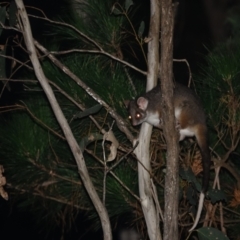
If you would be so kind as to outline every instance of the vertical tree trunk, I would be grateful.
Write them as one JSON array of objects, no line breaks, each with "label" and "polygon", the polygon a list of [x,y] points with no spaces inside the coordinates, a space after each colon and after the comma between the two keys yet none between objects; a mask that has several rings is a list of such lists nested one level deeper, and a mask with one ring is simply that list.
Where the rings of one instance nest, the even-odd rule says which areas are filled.
[{"label": "vertical tree trunk", "polygon": [[164,215],[164,227],[163,240],[178,240],[178,201],[179,183],[178,168],[179,170],[178,161],[178,155],[179,151],[178,144],[178,135],[175,129],[175,120],[173,104],[173,82],[172,84],[173,76],[172,70],[173,52],[173,8],[171,0],[162,0],[161,9],[161,57],[160,72],[162,93],[163,105],[163,112],[164,134],[166,140],[167,146],[167,161],[165,183],[165,192],[164,196],[165,200]]},{"label": "vertical tree trunk", "polygon": [[[159,225],[159,217],[155,205],[153,198],[153,193],[151,181],[149,173],[145,169],[145,168],[151,171],[150,160],[149,147],[152,129],[152,126],[147,123],[143,123],[141,129],[139,136],[139,144],[135,151],[135,153],[139,161],[138,164],[139,193],[140,195],[142,208],[146,223],[147,226],[149,239],[154,240],[162,240]],[[160,13],[159,0],[151,0],[150,26],[149,33],[148,37],[151,39],[148,45],[148,72],[147,79],[146,90],[149,90],[153,88],[157,81],[158,74],[159,60],[159,42],[160,20]],[[145,165],[144,169],[142,165]]]}]

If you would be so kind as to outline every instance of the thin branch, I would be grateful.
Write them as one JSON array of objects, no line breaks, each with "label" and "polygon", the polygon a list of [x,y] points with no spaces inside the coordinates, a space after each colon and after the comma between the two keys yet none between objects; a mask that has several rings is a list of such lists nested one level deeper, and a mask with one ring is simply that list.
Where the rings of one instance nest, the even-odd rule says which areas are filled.
[{"label": "thin branch", "polygon": [[133,147],[133,148],[130,149],[125,155],[120,158],[120,160],[119,160],[109,168],[108,167],[108,171],[111,171],[125,159],[127,159],[125,158],[135,150],[139,143],[139,141],[137,141]]},{"label": "thin branch", "polygon": [[15,104],[17,105],[13,105],[0,107],[0,113],[3,113],[17,110],[21,110],[25,109],[25,107],[21,105]]},{"label": "thin branch", "polygon": [[21,33],[23,32],[17,28],[13,27],[5,26],[1,21],[0,24],[1,28],[9,30],[13,30]]},{"label": "thin branch", "polygon": [[[114,172],[110,171],[109,172],[116,180],[125,190],[131,194],[134,198],[140,202],[140,198],[131,191],[120,179],[116,176]],[[95,158],[102,166],[104,166],[104,162],[91,151],[92,150],[85,149],[85,151]]]},{"label": "thin branch", "polygon": [[105,107],[107,111],[115,120],[119,129],[126,134],[127,138],[131,141],[133,140],[133,138],[132,134],[126,126],[127,125],[124,119],[112,108],[104,101],[102,100],[98,94],[97,94],[90,88],[78,77],[70,71],[71,70],[64,65],[51,54],[50,54],[46,48],[45,48],[39,43],[35,40],[34,42],[36,47],[41,51],[48,56],[49,59],[67,75],[72,79],[81,87],[86,91],[89,96],[90,96],[100,104],[104,107]]},{"label": "thin branch", "polygon": [[7,187],[12,188],[10,189],[14,189],[23,193],[29,193],[36,196],[42,197],[42,198],[51,200],[57,202],[74,207],[78,209],[85,210],[91,210],[88,208],[83,208],[79,205],[74,204],[74,203],[67,200],[54,197],[50,196],[45,195],[47,194],[42,193],[38,193],[31,190],[29,190],[17,187],[18,186],[13,186],[12,184],[8,183],[7,182]]},{"label": "thin branch", "polygon": [[36,16],[34,15],[28,14],[29,17],[40,19],[47,21],[54,24],[67,27],[75,31],[76,32],[82,37],[86,39],[100,50],[103,50],[101,46],[95,41],[82,32],[80,31],[76,28],[70,24],[65,23],[52,20],[46,17],[46,14],[45,17]]},{"label": "thin branch", "polygon": [[236,169],[237,168],[232,167],[229,163],[222,162],[221,165],[223,167],[229,171],[236,180],[237,182],[237,188],[240,189],[240,176]]},{"label": "thin branch", "polygon": [[51,169],[47,169],[46,167],[39,164],[35,161],[33,159],[29,159],[28,157],[28,160],[31,164],[32,162],[32,165],[38,168],[44,172],[50,175],[49,177],[51,178],[53,176],[57,178],[65,181],[68,182],[78,185],[82,186],[82,183],[79,181],[75,181],[66,177],[64,177],[56,173]]},{"label": "thin branch", "polygon": [[188,87],[190,87],[192,79],[192,74],[190,66],[187,60],[188,59],[173,59],[173,61],[178,62],[185,62],[188,68],[189,74]]},{"label": "thin branch", "polygon": [[28,62],[30,62],[30,60],[28,60],[24,63],[25,62],[22,62],[19,60],[11,56],[0,54],[0,57],[3,57],[7,59],[10,59],[17,62],[22,66],[24,66],[30,70],[34,71],[32,70],[34,69],[30,66],[26,64]]},{"label": "thin branch", "polygon": [[[48,79],[48,82],[53,86],[64,96],[74,104],[81,110],[83,111],[86,110],[85,106],[84,106],[76,101],[68,94],[61,88],[55,83],[52,81]],[[34,83],[38,83],[38,81],[37,80],[33,80],[27,79],[28,80],[22,79],[16,79],[0,78],[0,81],[4,81],[8,80],[10,82],[21,82]],[[106,131],[103,129],[92,115],[87,116],[92,120],[98,129],[104,134]],[[25,108],[24,106],[23,108]]]},{"label": "thin branch", "polygon": [[[108,57],[117,61],[139,72],[145,75],[147,74],[146,72],[141,70],[133,65],[125,61],[118,58],[111,54],[110,54],[103,49],[98,43],[79,30],[73,26],[69,24],[61,22],[51,20],[51,19],[44,17],[35,16],[30,14],[27,15],[30,17],[31,17],[44,20],[54,24],[67,27],[73,30],[79,34],[82,37],[86,39],[100,50],[82,50],[74,49],[60,52],[60,54],[61,54],[65,53],[64,54],[72,52],[78,52],[95,53],[102,54],[108,56]],[[58,52],[51,52],[51,54],[59,54]]]},{"label": "thin branch", "polygon": [[51,51],[48,53],[55,55],[59,55],[72,53],[76,52],[81,53],[100,54],[104,55],[125,65],[144,75],[146,75],[148,74],[144,71],[125,61],[120,59],[120,58],[113,56],[115,55],[110,54],[103,50],[95,50],[77,49],[70,49],[72,50],[58,51]]},{"label": "thin branch", "polygon": [[231,209],[227,207],[224,207],[223,205],[223,209],[229,212],[233,213],[238,216],[240,217],[240,213]]},{"label": "thin branch", "polygon": [[[74,104],[81,110],[83,111],[86,110],[85,106],[82,105],[84,104],[79,103],[76,101],[68,94],[55,83],[49,80],[47,81],[53,86],[64,96]],[[87,116],[92,120],[98,129],[104,134],[106,132],[99,124],[95,118],[91,115]]]},{"label": "thin branch", "polygon": [[215,144],[216,145],[212,148],[215,148],[215,146],[218,146],[218,143],[221,142],[223,146],[226,150],[229,150],[229,148],[225,143],[223,140],[223,138],[224,138],[226,134],[220,132],[218,127],[213,124],[215,131],[216,129],[218,140]]},{"label": "thin branch", "polygon": [[113,7],[116,5],[122,10],[122,14],[124,15],[128,22],[132,30],[134,36],[141,49],[141,51],[143,55],[146,65],[147,63],[147,58],[145,52],[143,48],[143,43],[142,45],[141,39],[138,35],[127,13],[121,5],[117,2],[116,2]]},{"label": "thin branch", "polygon": [[[12,79],[4,78],[0,78],[0,81],[4,81],[8,80],[10,82],[15,82],[30,83],[40,83],[36,80],[26,79]],[[36,91],[38,90],[30,89],[30,87],[27,88],[29,89],[25,89],[23,90],[30,91]],[[42,92],[44,91],[39,89],[38,91],[42,91]],[[26,86],[25,84],[24,86]]]},{"label": "thin branch", "polygon": [[49,127],[34,115],[30,110],[25,104],[26,103],[22,102],[25,108],[30,115],[35,121],[48,130],[52,133],[57,136],[63,140],[66,140],[66,138],[61,135]]},{"label": "thin branch", "polygon": [[99,197],[88,173],[88,170],[86,166],[82,152],[72,132],[64,115],[48,82],[45,76],[39,61],[33,41],[33,38],[30,25],[29,20],[26,13],[26,10],[22,1],[23,0],[14,0],[17,6],[18,12],[18,19],[19,27],[23,32],[23,34],[26,46],[29,53],[29,57],[33,65],[35,73],[47,97],[55,115],[58,122],[61,127],[64,134],[75,159],[78,167],[79,174],[81,178],[87,192],[96,210],[101,221],[103,232],[104,240],[112,240],[112,235],[110,223],[108,215],[106,209],[103,205]]},{"label": "thin branch", "polygon": [[124,71],[132,88],[133,92],[136,97],[137,93],[137,92],[132,80],[132,79],[129,73],[127,68],[126,67],[125,65],[124,67]]},{"label": "thin branch", "polygon": [[13,57],[4,55],[2,54],[0,54],[0,56],[5,58],[10,59],[19,63],[21,65],[19,66],[15,69],[13,73],[12,72],[8,79],[6,79],[6,83],[4,83],[4,87],[2,89],[0,93],[0,99],[2,95],[9,81],[9,80],[13,75],[15,73],[22,67],[24,66],[28,68],[29,70],[33,70],[34,69],[26,64],[27,62],[31,62],[29,60],[24,63]]},{"label": "thin branch", "polygon": [[158,198],[157,191],[156,187],[153,182],[151,178],[152,190],[154,192],[152,192],[155,203],[157,207],[157,209],[162,221],[164,220],[164,215],[159,202]]}]

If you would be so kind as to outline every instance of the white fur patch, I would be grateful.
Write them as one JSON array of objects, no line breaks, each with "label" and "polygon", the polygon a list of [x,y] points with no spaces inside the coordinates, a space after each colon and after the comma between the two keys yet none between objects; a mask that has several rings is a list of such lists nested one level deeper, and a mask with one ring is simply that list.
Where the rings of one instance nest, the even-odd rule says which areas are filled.
[{"label": "white fur patch", "polygon": [[158,127],[159,127],[159,114],[158,113],[152,114],[153,113],[148,113],[149,116],[146,118],[146,122],[147,122],[152,125]]},{"label": "white fur patch", "polygon": [[189,231],[190,232],[194,230],[198,223],[201,215],[204,201],[205,195],[202,191],[200,194],[199,200],[198,207],[198,208],[194,223],[192,227]]},{"label": "white fur patch", "polygon": [[179,119],[179,117],[181,113],[181,108],[175,108],[175,118],[178,119]]},{"label": "white fur patch", "polygon": [[189,128],[184,128],[186,129],[181,129],[179,130],[180,136],[179,142],[180,141],[181,141],[186,137],[192,137],[196,134]]}]

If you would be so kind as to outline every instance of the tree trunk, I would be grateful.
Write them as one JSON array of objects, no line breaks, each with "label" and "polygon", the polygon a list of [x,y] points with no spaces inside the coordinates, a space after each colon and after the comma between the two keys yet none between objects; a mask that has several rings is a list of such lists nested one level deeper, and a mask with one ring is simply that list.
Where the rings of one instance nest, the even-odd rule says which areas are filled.
[{"label": "tree trunk", "polygon": [[179,178],[178,171],[179,173],[178,158],[179,151],[178,142],[178,136],[175,127],[175,120],[173,102],[173,82],[172,84],[173,76],[172,70],[173,54],[173,8],[171,0],[162,0],[161,9],[161,64],[160,62],[161,69],[160,73],[163,105],[162,106],[164,133],[167,145],[167,161],[166,166],[165,189],[164,200],[165,198],[164,217],[164,229],[163,240],[178,240],[178,204],[179,182]]},{"label": "tree trunk", "polygon": [[[135,153],[139,161],[138,164],[139,193],[140,195],[142,208],[146,223],[148,231],[148,235],[150,240],[160,240],[162,239],[159,226],[159,213],[157,212],[153,197],[153,192],[152,185],[149,173],[146,169],[151,171],[150,160],[149,147],[151,136],[152,126],[147,123],[143,123],[141,129],[139,136],[139,144],[135,151]],[[159,42],[160,20],[160,15],[159,0],[151,0],[150,27],[148,36],[151,40],[148,44],[148,70],[147,79],[146,90],[149,90],[153,88],[157,81],[159,64]]]}]

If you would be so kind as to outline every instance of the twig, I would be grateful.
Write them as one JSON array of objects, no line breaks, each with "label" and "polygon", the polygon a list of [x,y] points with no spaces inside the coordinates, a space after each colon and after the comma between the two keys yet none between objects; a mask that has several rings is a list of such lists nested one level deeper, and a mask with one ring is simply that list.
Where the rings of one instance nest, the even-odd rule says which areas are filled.
[{"label": "twig", "polygon": [[21,33],[23,32],[17,28],[13,27],[5,26],[1,21],[0,24],[1,28],[9,30],[14,30]]},{"label": "twig", "polygon": [[118,6],[122,11],[122,13],[126,18],[132,30],[133,34],[135,38],[135,39],[139,45],[141,49],[141,51],[143,55],[146,65],[147,63],[147,57],[143,48],[143,45],[141,41],[141,37],[140,39],[130,19],[129,18],[127,13],[123,8],[117,1],[113,6],[114,7],[115,5],[119,5]]},{"label": "twig", "polygon": [[[240,189],[240,176],[238,172],[232,167],[227,163],[226,164],[226,160],[230,157],[228,156],[234,151],[230,149],[224,156],[221,160],[221,157],[218,155],[219,154],[212,149],[211,150],[218,159],[219,160],[215,160],[213,157],[213,162],[215,163],[217,167],[223,167],[228,170],[237,181],[238,189]],[[216,180],[216,175],[214,181],[215,182]],[[215,187],[215,184],[214,185]]]},{"label": "twig", "polygon": [[[73,103],[81,110],[83,111],[86,110],[85,106],[82,105],[84,104],[79,103],[76,101],[68,94],[61,88],[55,83],[49,80],[48,80],[50,84],[54,86],[60,93]],[[98,129],[104,134],[105,132],[105,130],[103,129],[92,115],[87,116],[92,120]]]},{"label": "twig", "polygon": [[[55,83],[52,81],[48,79],[48,82],[53,86],[64,96],[74,104],[81,110],[84,111],[86,109],[84,105],[83,107],[83,104],[79,103],[76,101],[68,94],[61,88]],[[10,82],[25,82],[34,83],[38,83],[38,81],[37,80],[33,80],[27,79],[28,80],[22,79],[16,79],[0,78],[0,81],[3,81],[8,80]],[[106,132],[98,123],[95,118],[91,115],[87,116],[92,120],[99,130],[104,134]]]},{"label": "twig", "polygon": [[240,213],[231,209],[227,207],[224,207],[223,205],[223,209],[232,213],[234,213],[234,214],[239,216],[240,218]]},{"label": "twig", "polygon": [[120,130],[126,134],[127,138],[131,141],[133,140],[133,138],[132,134],[126,126],[126,123],[124,119],[112,108],[104,101],[102,100],[98,94],[97,94],[82,81],[74,74],[64,65],[51,54],[48,52],[46,48],[45,48],[35,40],[34,42],[36,47],[45,54],[49,56],[47,57],[58,67],[67,75],[71,78],[81,87],[86,91],[89,96],[90,96],[100,104],[104,107],[105,107],[107,111],[116,121],[117,125]]},{"label": "twig", "polygon": [[190,87],[192,79],[192,74],[190,66],[187,60],[188,59],[173,59],[173,61],[178,62],[185,62],[188,68],[189,74],[188,87]]},{"label": "twig", "polygon": [[23,32],[23,34],[26,46],[29,53],[29,57],[33,65],[34,71],[47,97],[52,108],[56,118],[63,131],[76,162],[78,167],[78,171],[87,192],[96,210],[101,221],[103,232],[104,240],[112,240],[112,234],[111,230],[110,221],[106,209],[102,203],[96,191],[89,175],[88,170],[86,166],[82,152],[74,136],[64,115],[48,82],[45,76],[39,61],[34,44],[30,25],[29,20],[26,13],[26,10],[22,1],[23,0],[14,0],[17,6],[18,12],[18,19],[19,27]]},{"label": "twig", "polygon": [[19,60],[11,56],[7,56],[7,55],[0,54],[0,57],[4,57],[5,58],[10,59],[17,62],[22,66],[24,66],[30,70],[34,71],[32,70],[34,69],[30,66],[26,64],[28,62],[30,62],[30,60],[26,61],[25,63],[23,62],[22,62]]},{"label": "twig", "polygon": [[18,110],[22,110],[26,108],[25,107],[21,105],[15,104],[17,105],[13,105],[0,107],[0,113],[5,113],[6,112]]},{"label": "twig", "polygon": [[98,43],[79,30],[73,26],[69,24],[61,22],[51,20],[51,19],[44,17],[35,16],[30,14],[27,15],[30,17],[31,17],[44,20],[49,22],[55,24],[67,27],[73,30],[79,34],[82,37],[86,39],[100,50],[82,50],[74,49],[66,51],[58,52],[51,52],[51,54],[63,54],[74,52],[80,52],[95,53],[102,54],[108,56],[108,57],[117,61],[145,75],[147,74],[146,72],[141,70],[133,65],[125,61],[118,58],[111,54],[110,54],[103,49]]},{"label": "twig", "polygon": [[34,115],[30,110],[25,104],[23,101],[21,101],[27,111],[34,120],[48,130],[55,135],[62,139],[62,140],[66,140],[66,138],[61,135],[49,127]]},{"label": "twig", "polygon": [[139,143],[139,141],[137,141],[133,147],[133,148],[130,149],[125,155],[121,157],[119,161],[118,161],[114,164],[110,167],[112,168],[108,168],[108,171],[112,171],[118,164],[119,166],[119,163],[123,160],[130,154],[135,150]]},{"label": "twig", "polygon": [[123,68],[126,74],[130,84],[132,88],[133,92],[136,97],[137,93],[137,92],[132,80],[127,68],[126,67],[125,65],[124,68]]},{"label": "twig", "polygon": [[[114,172],[110,171],[109,172],[116,180],[126,191],[130,193],[130,195],[132,195],[136,200],[140,202],[140,198],[131,191],[120,179],[116,176]],[[85,151],[95,158],[98,162],[104,166],[104,162],[91,151],[92,150],[85,149]]]},{"label": "twig", "polygon": [[157,207],[158,212],[163,222],[164,217],[163,216],[163,212],[160,205],[158,198],[157,191],[156,187],[153,182],[151,178],[152,190],[152,192],[155,203],[155,204]]},{"label": "twig", "polygon": [[47,169],[46,167],[39,164],[34,160],[29,158],[28,157],[28,161],[34,166],[38,168],[46,173],[50,175],[50,177],[54,176],[55,177],[68,182],[78,185],[82,186],[82,183],[79,181],[75,181],[66,177],[64,177],[60,175],[59,175],[56,173],[51,169]]},{"label": "twig", "polygon": [[101,54],[106,56],[127,66],[144,75],[148,74],[145,71],[141,70],[133,65],[125,61],[120,59],[121,58],[116,57],[113,55],[108,53],[103,50],[95,50],[77,49],[69,49],[71,50],[61,51],[51,51],[49,52],[53,55],[56,55],[67,54],[76,52],[81,53]]},{"label": "twig", "polygon": [[82,208],[81,206],[74,204],[74,203],[67,200],[62,199],[54,197],[48,196],[45,194],[41,192],[41,193],[34,192],[30,190],[25,189],[17,187],[18,186],[13,186],[12,184],[8,183],[7,182],[7,187],[12,188],[10,189],[14,189],[23,193],[29,193],[33,195],[37,196],[54,201],[67,205],[68,205],[72,207],[74,207],[78,209],[85,210],[91,210],[88,208]]},{"label": "twig", "polygon": [[0,93],[0,99],[2,95],[9,81],[9,80],[13,75],[15,73],[22,67],[24,66],[28,68],[29,70],[33,70],[34,69],[26,64],[26,63],[30,61],[29,60],[24,63],[13,57],[1,54],[0,55],[0,56],[5,58],[10,59],[19,63],[21,65],[19,66],[18,67],[18,68],[14,70],[13,74],[12,72],[8,79],[6,79],[6,83],[4,83],[4,87],[2,89]]}]

